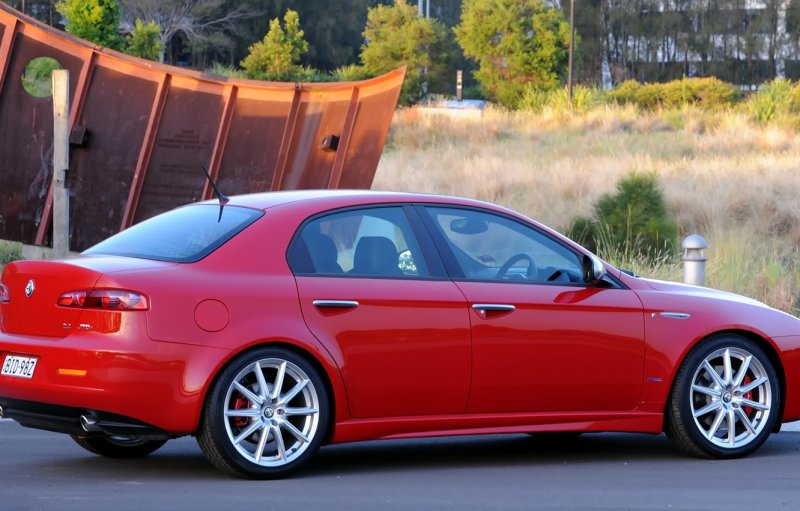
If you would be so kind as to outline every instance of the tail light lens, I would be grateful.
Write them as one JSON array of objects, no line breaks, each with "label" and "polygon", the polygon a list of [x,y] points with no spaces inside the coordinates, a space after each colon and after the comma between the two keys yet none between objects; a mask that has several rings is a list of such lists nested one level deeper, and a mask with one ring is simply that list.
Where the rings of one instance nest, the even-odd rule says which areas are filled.
[{"label": "tail light lens", "polygon": [[133,291],[123,290],[93,290],[91,291],[73,291],[62,294],[58,299],[57,304],[64,307],[84,308],[110,310],[118,311],[129,310],[149,310],[149,300],[145,295]]},{"label": "tail light lens", "polygon": [[10,300],[10,294],[8,289],[5,285],[1,284],[0,285],[0,303],[8,303]]}]

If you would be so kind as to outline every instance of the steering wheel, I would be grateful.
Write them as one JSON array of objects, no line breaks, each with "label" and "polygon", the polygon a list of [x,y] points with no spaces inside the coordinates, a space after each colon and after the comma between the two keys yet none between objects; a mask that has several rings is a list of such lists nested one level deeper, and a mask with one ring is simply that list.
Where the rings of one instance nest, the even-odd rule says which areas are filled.
[{"label": "steering wheel", "polygon": [[500,280],[506,277],[508,272],[514,264],[524,260],[528,261],[527,280],[535,280],[537,272],[537,266],[532,256],[523,253],[519,253],[512,256],[499,268],[495,278]]}]

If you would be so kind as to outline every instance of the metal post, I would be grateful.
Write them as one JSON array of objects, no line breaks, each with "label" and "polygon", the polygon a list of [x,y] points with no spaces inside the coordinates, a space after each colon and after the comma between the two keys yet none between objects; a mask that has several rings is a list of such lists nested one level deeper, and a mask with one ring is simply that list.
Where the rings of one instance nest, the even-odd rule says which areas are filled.
[{"label": "metal post", "polygon": [[568,100],[570,108],[572,110],[573,100],[573,73],[574,51],[575,29],[574,18],[575,4],[575,0],[570,0],[570,38],[569,45],[568,68]]},{"label": "metal post", "polygon": [[53,172],[53,249],[55,257],[65,257],[69,251],[69,208],[66,175],[69,164],[68,128],[69,124],[69,70],[55,70],[52,74],[52,87],[54,130]]},{"label": "metal post", "polygon": [[683,265],[683,279],[685,283],[701,286],[704,285],[705,277],[705,266],[707,259],[705,251],[708,247],[706,240],[701,236],[695,234],[687,237],[683,240],[682,245],[683,253],[682,257]]}]

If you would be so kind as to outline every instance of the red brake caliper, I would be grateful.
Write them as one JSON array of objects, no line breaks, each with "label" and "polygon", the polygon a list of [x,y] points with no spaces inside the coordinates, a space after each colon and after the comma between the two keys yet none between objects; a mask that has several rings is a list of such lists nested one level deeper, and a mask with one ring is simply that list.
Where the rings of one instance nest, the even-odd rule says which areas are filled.
[{"label": "red brake caliper", "polygon": [[[752,407],[746,406],[742,408],[746,415],[750,418],[753,410]],[[743,399],[752,400],[753,396],[752,390],[742,396]],[[751,378],[748,374],[744,379],[742,385],[745,386],[753,380]]]},{"label": "red brake caliper", "polygon": [[[247,400],[240,397],[237,397],[234,402],[234,408],[235,410],[250,408],[250,402]],[[239,428],[243,428],[248,425],[249,419],[245,417],[236,417],[233,421],[235,427]]]}]

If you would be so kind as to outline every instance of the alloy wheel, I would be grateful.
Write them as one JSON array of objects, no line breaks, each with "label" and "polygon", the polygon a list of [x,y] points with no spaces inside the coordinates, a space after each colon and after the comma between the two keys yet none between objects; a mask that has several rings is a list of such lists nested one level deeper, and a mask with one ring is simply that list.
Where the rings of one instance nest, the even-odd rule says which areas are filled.
[{"label": "alloy wheel", "polygon": [[743,447],[757,438],[767,424],[773,407],[772,383],[764,366],[754,355],[745,349],[737,347],[726,347],[715,351],[706,356],[696,370],[692,379],[690,406],[695,425],[708,440],[718,447],[732,449]]},{"label": "alloy wheel", "polygon": [[268,358],[252,362],[239,371],[232,380],[222,403],[225,429],[230,443],[243,458],[262,467],[280,467],[300,458],[309,447],[318,432],[320,424],[320,399],[314,384],[306,373],[297,365],[289,361],[277,358]]}]

